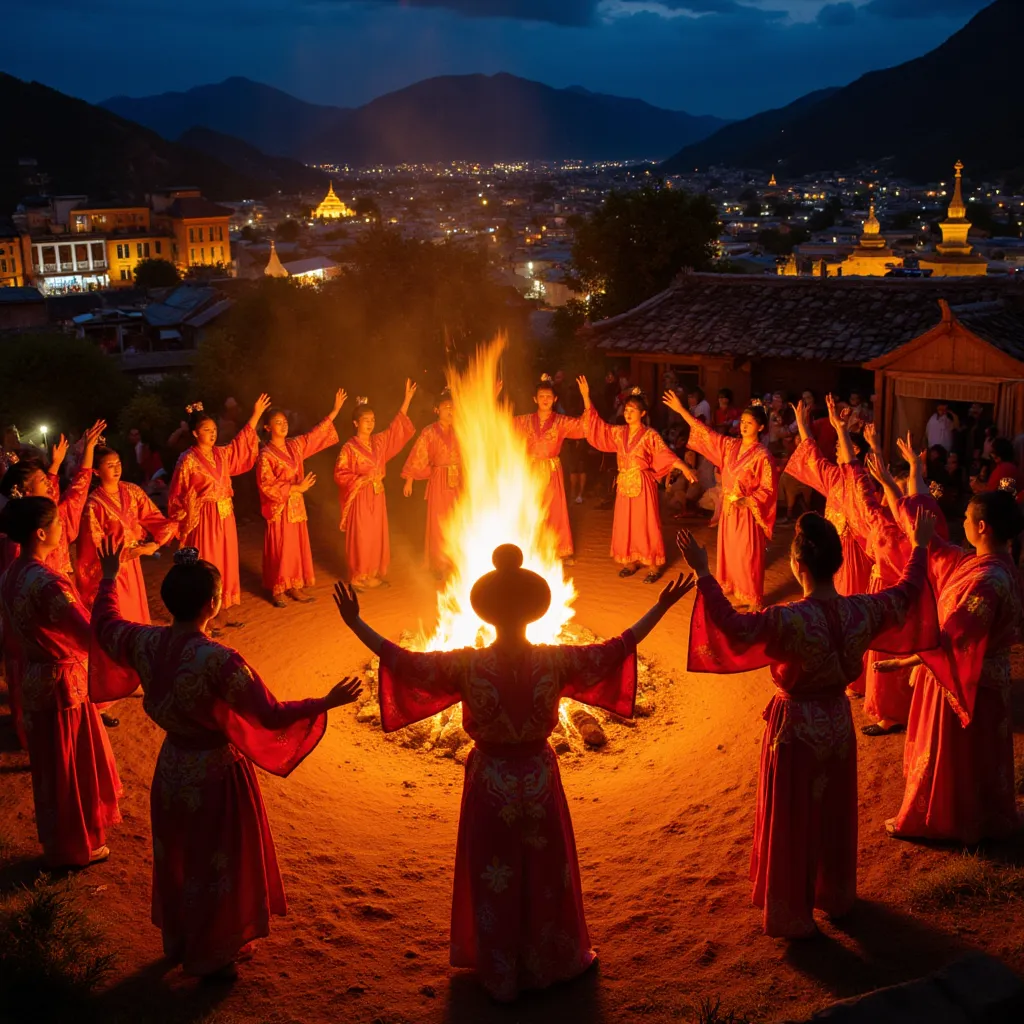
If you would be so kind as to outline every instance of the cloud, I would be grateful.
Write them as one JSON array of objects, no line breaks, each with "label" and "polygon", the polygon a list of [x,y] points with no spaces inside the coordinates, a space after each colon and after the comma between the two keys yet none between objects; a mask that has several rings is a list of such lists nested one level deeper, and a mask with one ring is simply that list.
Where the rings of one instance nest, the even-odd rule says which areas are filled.
[{"label": "cloud", "polygon": [[920,19],[936,17],[959,17],[972,15],[990,4],[992,0],[871,0],[862,8],[865,12],[882,17],[897,19]]},{"label": "cloud", "polygon": [[828,28],[842,27],[852,25],[856,19],[856,9],[852,2],[838,2],[826,4],[818,13],[817,22],[822,26]]},{"label": "cloud", "polygon": [[600,0],[368,0],[376,4],[395,4],[407,7],[441,8],[467,16],[485,18],[506,18],[529,21],[540,21],[563,26],[586,26],[593,22]]}]

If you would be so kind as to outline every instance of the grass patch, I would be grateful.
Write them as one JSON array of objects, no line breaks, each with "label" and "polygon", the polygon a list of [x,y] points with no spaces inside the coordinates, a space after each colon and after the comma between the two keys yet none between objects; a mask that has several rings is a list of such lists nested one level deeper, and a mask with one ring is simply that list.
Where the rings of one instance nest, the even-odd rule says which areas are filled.
[{"label": "grass patch", "polygon": [[752,1024],[749,1018],[740,1015],[735,1011],[722,1009],[720,998],[703,997],[693,1005],[693,1018],[696,1024]]},{"label": "grass patch", "polygon": [[114,955],[101,952],[98,936],[85,916],[76,907],[71,878],[55,882],[42,874],[32,888],[23,887],[6,897],[0,907],[0,989],[4,994],[5,1007],[11,1010],[23,1009],[37,1019],[60,1013],[61,1017],[79,1006],[111,972],[114,962]]},{"label": "grass patch", "polygon": [[1005,904],[1024,900],[1024,869],[1015,866],[995,864],[982,859],[977,854],[965,853],[950,860],[941,867],[911,884],[908,891],[908,899],[913,909],[918,910],[959,907],[968,904]]}]

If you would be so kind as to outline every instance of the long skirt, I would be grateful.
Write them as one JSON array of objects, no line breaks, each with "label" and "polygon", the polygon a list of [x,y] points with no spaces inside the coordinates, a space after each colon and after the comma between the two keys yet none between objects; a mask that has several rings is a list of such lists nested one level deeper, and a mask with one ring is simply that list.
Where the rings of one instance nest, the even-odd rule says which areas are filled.
[{"label": "long skirt", "polygon": [[[874,670],[875,661],[890,659],[891,655],[870,650],[865,657],[866,673],[861,678],[866,681],[864,708],[865,715],[877,720],[886,719],[906,725],[909,720],[913,691],[911,683],[911,669],[880,673]],[[869,592],[876,595],[887,586],[882,576],[876,572],[871,578]]]},{"label": "long skirt", "polygon": [[384,492],[375,493],[371,486],[364,486],[353,501],[345,532],[345,548],[350,578],[362,576],[385,576],[390,563],[390,546],[386,499]]},{"label": "long skirt", "polygon": [[455,967],[474,968],[487,991],[498,1000],[512,1000],[522,990],[543,988],[583,973],[595,959],[585,922],[580,876],[571,820],[558,769],[557,757],[546,742],[501,748],[473,749],[467,762],[457,844],[451,925],[450,963]]},{"label": "long skirt", "polygon": [[266,521],[262,568],[262,580],[264,588],[276,596],[288,590],[300,590],[307,586],[315,586],[315,577],[306,521],[295,523],[286,521],[286,513],[282,513],[276,520]]},{"label": "long skirt", "polygon": [[29,749],[24,723],[22,681],[23,667],[16,641],[7,635],[4,639],[4,650],[3,654],[5,679],[7,687],[9,708],[13,726],[20,746],[24,751]]},{"label": "long skirt", "polygon": [[446,521],[459,495],[459,489],[448,485],[448,466],[436,466],[433,470],[426,487],[426,498],[425,567],[436,572],[444,572],[450,568],[451,563],[445,552],[442,524]]},{"label": "long skirt", "polygon": [[[543,505],[547,524],[556,539],[556,555],[560,558],[572,557],[574,550],[567,501],[564,485],[564,474],[560,462],[550,470]],[[547,462],[551,460],[541,460]]]},{"label": "long skirt", "polygon": [[925,838],[956,841],[965,845],[1008,836],[1021,828],[1015,798],[1012,718],[1009,686],[983,686],[978,689],[973,718],[965,729],[930,671],[922,664],[913,668],[913,691],[904,756],[905,795],[898,815],[885,824],[890,833],[905,838]]},{"label": "long skirt", "polygon": [[285,915],[287,907],[273,840],[255,771],[248,759],[230,745],[202,751],[185,750],[166,739],[160,753],[151,790],[151,811],[154,855],[152,921],[162,931],[164,953],[190,974],[205,975],[232,962],[244,945],[269,934],[270,915]]},{"label": "long skirt", "polygon": [[223,582],[222,601],[224,609],[241,603],[241,594],[236,522],[233,510],[226,518],[221,518],[217,501],[203,501],[200,506],[199,523],[196,529],[181,538],[181,547],[196,547],[201,558],[214,564],[221,572]]},{"label": "long skirt", "polygon": [[[843,551],[843,563],[834,580],[836,590],[844,596],[878,592],[871,589],[873,563],[864,550],[858,543],[849,528],[841,531]],[[870,684],[868,680],[868,660],[865,658],[864,667],[858,679],[851,683],[849,689],[858,694],[865,695]],[[867,703],[864,710],[870,715],[875,715],[876,711],[868,710]],[[878,714],[878,718],[889,717]],[[905,718],[899,720],[905,723]]]},{"label": "long skirt", "polygon": [[87,866],[92,852],[105,845],[105,829],[121,820],[117,803],[122,791],[113,754],[96,706],[87,701],[63,710],[34,710],[25,712],[24,721],[28,742],[37,830],[47,866]]},{"label": "long skirt", "polygon": [[616,491],[610,553],[614,560],[623,564],[638,562],[654,566],[664,564],[666,560],[656,481],[652,472],[641,472],[641,490],[639,496],[627,497],[619,487]]},{"label": "long skirt", "polygon": [[[851,909],[856,897],[857,831],[857,793],[856,748],[849,702],[843,693],[827,700],[799,702],[775,696],[764,713],[767,725],[762,744],[754,839],[750,872],[753,885],[752,903],[763,910],[763,927],[766,935],[795,938],[815,933],[813,910],[817,908],[837,918]],[[812,721],[814,732],[800,726]]]},{"label": "long skirt", "polygon": [[758,609],[762,608],[764,591],[764,564],[768,540],[765,533],[757,523],[751,511],[746,508],[736,508],[727,500],[724,505],[718,529],[716,575],[724,593],[736,601]]}]

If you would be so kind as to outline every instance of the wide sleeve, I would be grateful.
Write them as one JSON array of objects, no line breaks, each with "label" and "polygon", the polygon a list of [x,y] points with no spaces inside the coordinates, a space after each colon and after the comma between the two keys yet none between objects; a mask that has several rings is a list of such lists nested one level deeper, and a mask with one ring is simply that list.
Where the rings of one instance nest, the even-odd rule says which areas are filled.
[{"label": "wide sleeve", "polygon": [[55,578],[46,581],[41,598],[41,608],[46,620],[52,626],[57,628],[75,645],[87,650],[91,640],[90,621],[74,588],[68,579],[61,574],[55,574]]},{"label": "wide sleeve", "polygon": [[583,418],[585,423],[587,440],[595,449],[606,452],[617,452],[619,448],[617,436],[624,428],[608,425],[600,416],[595,408],[591,407],[585,414]]},{"label": "wide sleeve", "polygon": [[384,461],[387,461],[396,456],[415,433],[415,428],[412,422],[404,412],[399,411],[386,430],[382,432]]},{"label": "wide sleeve", "polygon": [[[159,628],[129,622],[121,618],[118,605],[116,580],[102,579],[99,584],[97,595],[93,606],[91,627],[92,637],[90,658],[89,687],[90,700],[96,703],[112,702],[129,696],[138,687],[142,673],[140,669],[147,648],[158,635]],[[121,671],[110,671],[103,667],[102,659],[93,654],[97,649],[119,667]]]},{"label": "wide sleeve", "polygon": [[715,578],[709,575],[698,579],[697,596],[691,617],[688,663],[688,671],[724,674],[749,671],[769,666],[775,659],[767,649],[787,628],[798,624],[790,622],[786,606],[775,606],[760,612],[740,613],[732,607]]},{"label": "wide sleeve", "polygon": [[385,732],[391,732],[439,713],[462,699],[462,686],[470,669],[471,649],[442,652],[417,653],[407,650],[385,639],[381,652],[379,671],[379,697],[382,727]]},{"label": "wide sleeve", "polygon": [[564,645],[554,649],[561,695],[604,710],[625,718],[633,718],[637,683],[636,641],[630,629],[620,636],[597,644],[580,646]]},{"label": "wide sleeve", "polygon": [[259,453],[258,438],[256,432],[247,422],[230,443],[221,449],[227,461],[228,472],[231,476],[242,474],[253,468]]},{"label": "wide sleeve", "polygon": [[647,444],[652,471],[656,477],[660,478],[668,474],[679,460],[678,456],[667,446],[657,431],[650,429],[648,433]]},{"label": "wide sleeve", "polygon": [[256,475],[257,485],[261,495],[266,501],[275,506],[282,506],[287,502],[293,486],[283,473],[279,472],[279,464],[274,457],[263,452],[258,458]]},{"label": "wide sleeve", "polygon": [[190,451],[186,451],[179,459],[174,469],[168,491],[167,515],[170,520],[178,524],[179,535],[183,538],[194,531],[199,523],[199,503],[194,492],[193,477],[195,473],[194,458]]},{"label": "wide sleeve", "polygon": [[334,421],[328,415],[308,432],[298,436],[294,439],[299,445],[303,459],[313,456],[328,447],[338,443],[339,439]]},{"label": "wide sleeve", "polygon": [[704,424],[698,421],[696,425],[691,426],[687,446],[691,450],[707,458],[712,464],[721,469],[724,464],[729,446],[739,444],[737,440],[726,437],[711,430]]},{"label": "wide sleeve", "polygon": [[346,443],[341,448],[336,459],[334,471],[334,479],[339,488],[348,488],[359,474],[355,465],[351,446]]},{"label": "wide sleeve", "polygon": [[421,432],[411,448],[401,472],[403,478],[415,480],[424,480],[429,478],[432,470],[429,447],[429,435],[426,430]]},{"label": "wide sleeve", "polygon": [[868,629],[871,636],[870,649],[887,654],[902,655],[917,653],[936,647],[939,642],[939,628],[935,601],[927,581],[927,553],[924,548],[917,547],[912,550],[897,584],[872,595],[857,595],[851,599],[863,610],[868,620]]},{"label": "wide sleeve", "polygon": [[326,698],[279,702],[258,675],[237,652],[231,652],[217,674],[215,689],[218,699],[214,700],[211,709],[217,724],[229,741],[259,767],[272,774],[283,777],[289,775],[319,743],[325,733],[327,721]]},{"label": "wide sleeve", "polygon": [[587,426],[585,420],[581,417],[572,417],[563,415],[559,417],[559,433],[560,439],[581,439],[585,437],[587,433]]},{"label": "wide sleeve", "polygon": [[841,499],[840,491],[843,485],[843,475],[839,467],[832,461],[824,457],[813,439],[809,438],[800,443],[794,451],[786,466],[785,471],[801,483],[811,487],[827,498]]},{"label": "wide sleeve", "polygon": [[59,508],[61,520],[67,542],[71,543],[77,538],[80,528],[82,516],[89,493],[89,488],[93,475],[92,469],[81,469],[76,473],[64,494],[60,499]]},{"label": "wide sleeve", "polygon": [[[945,517],[934,498],[929,494],[920,494],[901,498],[897,509],[900,526],[905,533],[912,528],[919,510],[930,511],[936,518],[936,531],[928,547],[928,570],[937,592],[941,593],[948,579],[964,559],[972,556],[959,546],[949,541],[942,534],[946,533],[946,522]],[[940,524],[943,528],[940,534]]]},{"label": "wide sleeve", "polygon": [[777,510],[777,470],[774,460],[766,448],[758,457],[758,461],[754,471],[754,487],[746,495],[748,506],[756,522],[768,539],[772,539]]},{"label": "wide sleeve", "polygon": [[163,514],[145,492],[138,485],[131,488],[132,499],[135,505],[135,514],[140,525],[157,544],[162,546],[171,540],[177,535],[178,525]]}]

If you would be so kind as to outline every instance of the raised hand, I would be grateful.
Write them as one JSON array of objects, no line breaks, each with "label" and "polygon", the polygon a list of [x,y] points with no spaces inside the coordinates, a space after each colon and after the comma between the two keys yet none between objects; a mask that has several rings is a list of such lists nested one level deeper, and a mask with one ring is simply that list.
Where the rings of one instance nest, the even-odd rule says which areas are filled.
[{"label": "raised hand", "polygon": [[667,389],[663,394],[662,399],[663,404],[665,405],[678,415],[685,418],[686,411],[683,406],[681,400],[676,392]]},{"label": "raised hand", "polygon": [[331,709],[353,703],[358,699],[362,691],[361,681],[356,677],[347,677],[338,682],[331,690],[326,698],[327,709]]},{"label": "raised hand", "polygon": [[271,399],[269,395],[265,393],[261,393],[254,404],[253,410],[253,414],[250,420],[250,424],[254,426],[271,405]]},{"label": "raised hand", "polygon": [[413,490],[413,482],[412,478],[406,478],[403,488],[403,496],[407,498],[412,496]]},{"label": "raised hand", "polygon": [[865,457],[864,463],[867,470],[872,477],[880,484],[885,484],[890,476],[887,469],[881,459],[876,453],[872,452]]},{"label": "raised hand", "polygon": [[847,431],[847,423],[850,413],[850,409],[838,410],[834,394],[828,393],[825,397],[826,407],[830,423],[837,432],[841,433]]},{"label": "raised hand", "polygon": [[576,380],[586,410],[591,409],[591,397],[589,385],[587,378],[583,375],[579,375]]},{"label": "raised hand", "polygon": [[407,379],[405,383],[405,393],[403,405],[403,411],[407,411],[413,397],[417,390],[417,384],[410,379]]},{"label": "raised hand", "polygon": [[663,589],[658,598],[658,603],[663,609],[668,610],[684,596],[696,587],[696,577],[691,573],[684,578],[683,574],[679,573],[676,579],[669,582]]},{"label": "raised hand", "polygon": [[345,624],[353,628],[360,618],[360,612],[358,598],[353,588],[349,585],[339,581],[335,585],[333,593],[333,599]]},{"label": "raised hand", "polygon": [[124,547],[124,541],[117,543],[110,536],[106,536],[101,539],[97,549],[103,579],[110,580],[116,579],[121,565],[121,558]]},{"label": "raised hand", "polygon": [[316,482],[316,474],[308,471],[301,482],[294,488],[301,493],[307,492]]},{"label": "raised hand", "polygon": [[936,525],[936,518],[933,513],[925,509],[919,508],[912,527],[907,531],[914,546],[926,547],[930,542],[934,534]]},{"label": "raised hand", "polygon": [[699,576],[703,576],[709,574],[708,561],[708,555],[706,549],[699,543],[691,532],[683,528],[678,531],[676,541],[680,552],[690,569]]},{"label": "raised hand", "polygon": [[874,422],[870,421],[864,424],[862,431],[863,438],[868,445],[871,451],[878,454],[879,450],[879,441],[876,426]]},{"label": "raised hand", "polygon": [[99,419],[92,424],[83,434],[84,450],[94,449],[101,439],[102,435],[107,426],[107,422],[103,419]]},{"label": "raised hand", "polygon": [[346,392],[343,388],[339,388],[336,392],[334,402],[329,416],[332,420],[336,418],[348,397]]},{"label": "raised hand", "polygon": [[51,453],[51,460],[50,473],[56,475],[59,469],[66,457],[69,445],[63,432],[59,437],[58,441],[52,446]]}]

